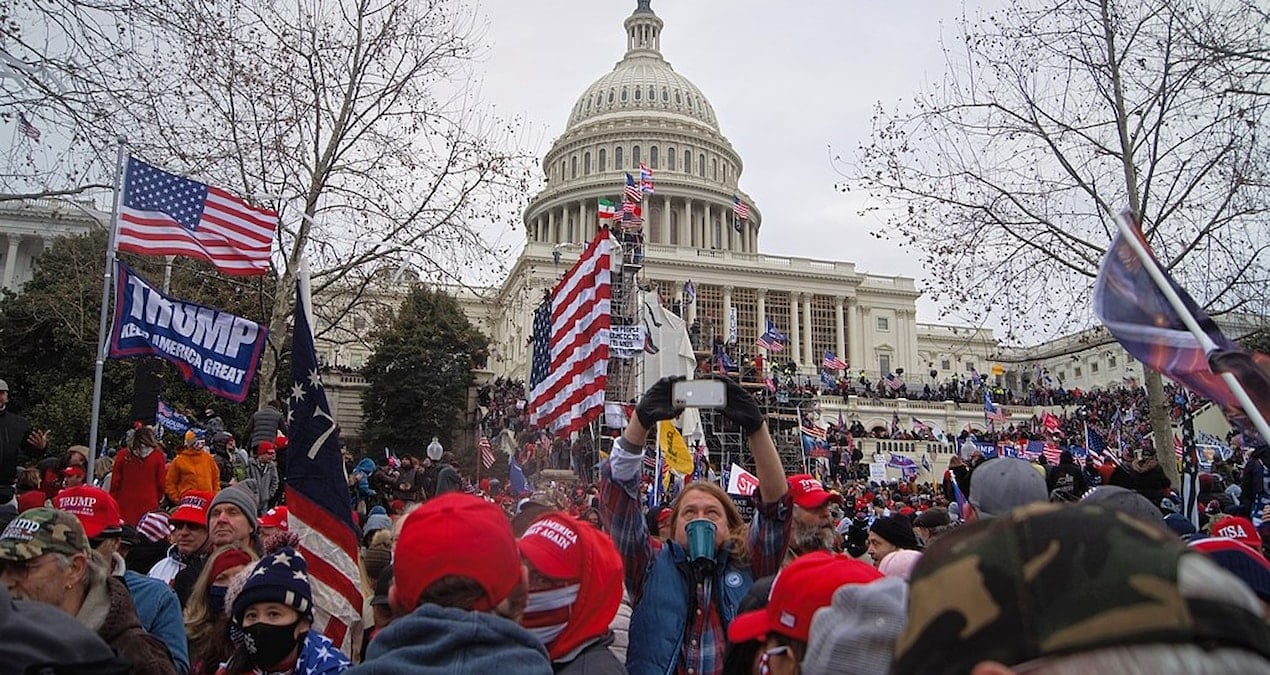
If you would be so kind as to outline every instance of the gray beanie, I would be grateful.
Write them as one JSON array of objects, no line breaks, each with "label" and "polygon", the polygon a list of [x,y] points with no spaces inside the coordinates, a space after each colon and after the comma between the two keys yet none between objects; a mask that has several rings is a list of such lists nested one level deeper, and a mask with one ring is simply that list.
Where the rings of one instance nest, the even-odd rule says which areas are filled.
[{"label": "gray beanie", "polygon": [[830,606],[817,610],[811,623],[807,654],[801,665],[801,671],[807,675],[827,675],[835,673],[850,673],[860,675],[885,675],[889,673],[897,641],[907,622],[906,612],[908,585],[901,577],[887,577],[865,584],[847,584],[835,592]]},{"label": "gray beanie", "polygon": [[968,500],[980,517],[991,517],[1002,516],[1015,508],[1032,503],[1044,503],[1049,501],[1049,492],[1045,479],[1032,463],[1013,457],[998,457],[982,463],[971,473]]},{"label": "gray beanie", "polygon": [[256,531],[258,527],[257,497],[249,487],[242,484],[235,484],[220,490],[213,499],[207,509],[208,523],[210,527],[211,513],[218,504],[228,503],[238,508],[249,520],[252,532]]}]

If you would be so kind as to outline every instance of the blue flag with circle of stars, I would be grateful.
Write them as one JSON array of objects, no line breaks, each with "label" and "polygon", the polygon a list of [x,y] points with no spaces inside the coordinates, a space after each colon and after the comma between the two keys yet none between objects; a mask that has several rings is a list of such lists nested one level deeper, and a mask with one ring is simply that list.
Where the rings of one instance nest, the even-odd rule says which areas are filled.
[{"label": "blue flag with circle of stars", "polygon": [[358,563],[359,533],[354,523],[340,445],[339,430],[332,416],[319,371],[312,329],[312,315],[307,270],[303,263],[298,277],[291,356],[291,379],[288,422],[289,436],[286,455],[286,494],[291,532],[300,536],[300,551],[309,565],[315,608],[315,627],[341,648],[347,650],[360,635],[362,601]]}]

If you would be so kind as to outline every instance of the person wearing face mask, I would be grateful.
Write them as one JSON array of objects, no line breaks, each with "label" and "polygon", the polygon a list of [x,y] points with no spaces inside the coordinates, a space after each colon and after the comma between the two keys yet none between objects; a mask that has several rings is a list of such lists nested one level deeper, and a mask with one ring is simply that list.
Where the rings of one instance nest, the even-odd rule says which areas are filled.
[{"label": "person wearing face mask", "polygon": [[218,666],[232,655],[234,647],[229,634],[229,619],[226,612],[225,600],[228,589],[234,577],[253,563],[257,557],[253,552],[234,546],[226,546],[217,549],[209,557],[195,583],[184,612],[186,634],[191,648],[190,661],[192,675],[209,675],[216,672]]},{"label": "person wearing face mask", "polygon": [[648,430],[658,421],[672,419],[681,412],[672,405],[673,378],[663,378],[646,391],[601,471],[601,513],[624,562],[626,585],[633,601],[627,668],[632,675],[675,673],[719,675],[723,669],[727,629],[754,580],[777,573],[790,543],[793,503],[780,458],[766,426],[765,417],[752,396],[733,380],[725,378],[726,400],[720,411],[745,434],[759,481],[755,519],[748,528],[730,497],[714,483],[699,481],[688,484],[671,505],[670,537],[658,551],[651,545],[639,501],[639,480]]},{"label": "person wearing face mask", "polygon": [[622,600],[622,588],[611,582],[622,573],[622,561],[610,538],[598,529],[561,511],[546,515],[529,526],[519,540],[518,547],[529,571],[528,599],[521,624],[547,647],[555,675],[625,675],[626,669],[609,648],[614,641],[614,634],[609,628]]},{"label": "person wearing face mask", "polygon": [[241,636],[237,649],[225,665],[217,671],[218,675],[268,674],[273,675],[326,675],[345,672],[351,664],[349,659],[327,638],[312,628],[313,602],[306,560],[290,546],[282,546],[256,563],[241,590],[233,600],[231,610],[233,625]]}]

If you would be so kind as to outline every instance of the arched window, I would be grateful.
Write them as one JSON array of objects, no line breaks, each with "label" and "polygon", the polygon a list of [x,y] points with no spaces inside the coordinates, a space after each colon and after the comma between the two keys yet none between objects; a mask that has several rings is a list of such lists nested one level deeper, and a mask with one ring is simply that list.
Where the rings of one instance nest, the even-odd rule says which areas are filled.
[{"label": "arched window", "polygon": [[599,164],[598,169],[601,173],[607,171],[607,150],[603,148],[599,150],[598,160]]},{"label": "arched window", "polygon": [[642,160],[641,149],[639,145],[635,145],[632,149],[632,168],[638,168]]},{"label": "arched window", "polygon": [[623,148],[619,146],[615,148],[614,163],[615,169],[621,170],[624,166],[624,157]]},{"label": "arched window", "polygon": [[718,159],[711,159],[712,169],[712,179],[717,181],[719,178],[718,163]]},{"label": "arched window", "polygon": [[675,101],[676,105],[682,105],[682,99],[680,90],[677,89],[675,92]]},{"label": "arched window", "polygon": [[699,154],[698,163],[698,172],[699,176],[703,178],[706,176],[705,154]]},{"label": "arched window", "polygon": [[615,93],[615,89],[610,89],[609,95],[608,98],[608,103],[611,104],[614,102]]},{"label": "arched window", "polygon": [[691,173],[692,159],[690,150],[685,150],[683,156],[683,164],[685,173]]},{"label": "arched window", "polygon": [[648,87],[648,99],[651,103],[651,101],[655,101],[656,97],[655,87],[651,83]]},{"label": "arched window", "polygon": [[585,103],[585,109],[588,113],[591,109],[591,99],[588,97]]},{"label": "arched window", "polygon": [[621,88],[620,99],[622,102],[626,102],[628,99],[628,90],[625,86]]},{"label": "arched window", "polygon": [[583,166],[583,171],[584,175],[590,175],[591,171],[591,153],[588,151],[584,153]]},{"label": "arched window", "polygon": [[576,179],[578,170],[578,159],[576,155],[571,157],[571,168],[570,175],[571,179]]},{"label": "arched window", "polygon": [[566,173],[566,161],[562,158],[559,163],[559,176],[562,181]]},{"label": "arched window", "polygon": [[649,160],[651,168],[655,169],[659,168],[659,152],[657,146],[651,146],[649,154]]},{"label": "arched window", "polygon": [[672,171],[676,170],[676,154],[674,148],[668,148],[667,155],[668,169]]},{"label": "arched window", "polygon": [[634,91],[634,100],[641,100],[642,96],[642,88],[636,87]]},{"label": "arched window", "polygon": [[663,87],[661,92],[662,96],[662,103],[669,103],[669,95],[667,87]]}]

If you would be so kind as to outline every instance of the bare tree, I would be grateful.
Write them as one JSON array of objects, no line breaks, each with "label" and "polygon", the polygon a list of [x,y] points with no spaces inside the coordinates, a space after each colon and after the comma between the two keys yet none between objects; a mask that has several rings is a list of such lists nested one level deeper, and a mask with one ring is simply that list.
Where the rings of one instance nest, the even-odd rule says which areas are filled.
[{"label": "bare tree", "polygon": [[[1229,57],[1190,38],[1198,7],[1184,0],[1063,0],[1052,3],[1016,1],[989,16],[959,19],[957,41],[946,49],[948,72],[908,104],[891,111],[879,106],[872,136],[853,161],[840,162],[844,190],[864,191],[871,200],[865,211],[883,214],[886,225],[876,235],[895,238],[924,257],[936,299],[981,321],[1018,315],[1029,320],[1024,332],[1005,336],[1008,341],[1058,334],[1091,320],[1089,294],[1098,266],[1115,231],[1114,216],[1126,206],[1141,214],[1147,238],[1165,266],[1212,312],[1264,310],[1270,228],[1266,228],[1266,142],[1260,133],[1265,114],[1264,73],[1230,66]],[[1160,375],[1151,372],[1146,378],[1156,447],[1166,454],[1172,439]],[[1222,23],[1221,45],[1264,44],[1264,26],[1232,20]],[[1205,2],[1205,12],[1235,13],[1239,2]]]},{"label": "bare tree", "polygon": [[517,149],[520,122],[496,118],[476,102],[471,80],[482,32],[474,11],[461,0],[333,0],[310,2],[230,1],[50,0],[25,7],[32,23],[61,36],[22,46],[63,89],[45,113],[79,129],[78,150],[97,177],[110,175],[111,140],[118,134],[128,137],[133,152],[163,166],[228,188],[280,211],[270,323],[272,344],[261,364],[261,401],[275,397],[275,369],[282,353],[294,292],[294,272],[302,256],[309,261],[317,297],[336,286],[341,302],[318,305],[327,326],[346,313],[370,279],[385,268],[412,267],[429,280],[460,281],[468,269],[497,266],[494,238],[515,222],[530,173],[528,153]]}]

